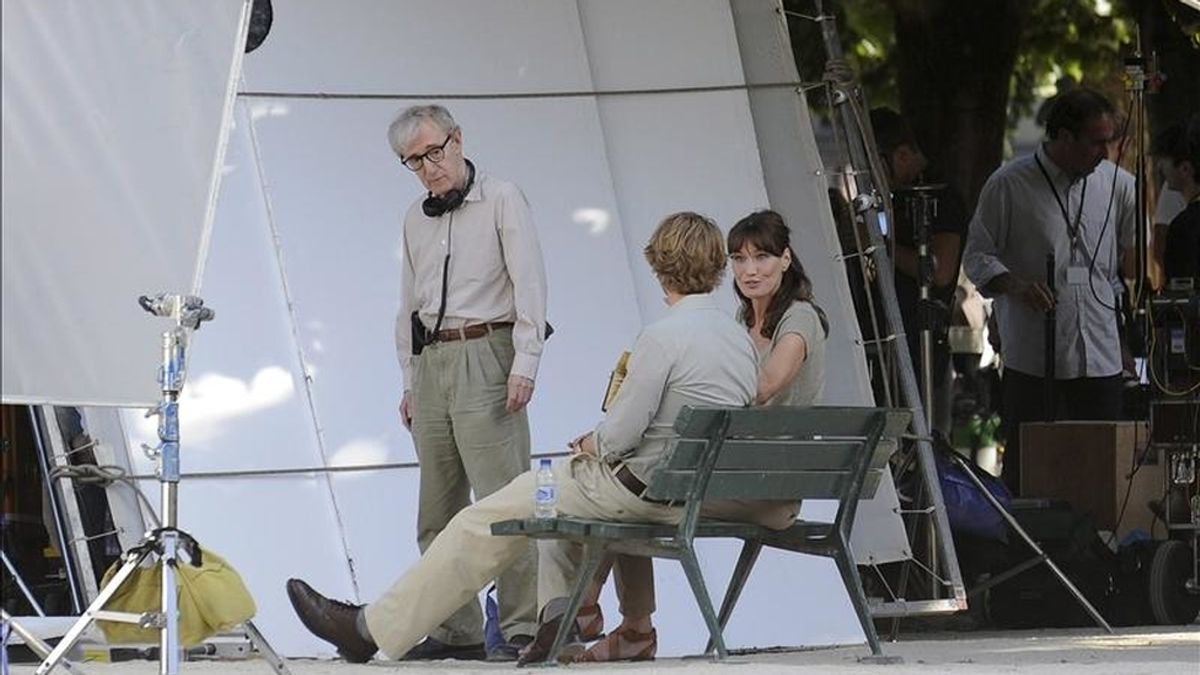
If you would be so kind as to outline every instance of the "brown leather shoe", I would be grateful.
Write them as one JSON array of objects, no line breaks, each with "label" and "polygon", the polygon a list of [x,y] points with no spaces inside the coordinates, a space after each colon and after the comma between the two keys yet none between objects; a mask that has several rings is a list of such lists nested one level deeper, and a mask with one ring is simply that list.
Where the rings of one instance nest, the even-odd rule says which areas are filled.
[{"label": "brown leather shoe", "polygon": [[339,655],[350,663],[367,663],[378,650],[376,644],[360,635],[356,625],[358,613],[362,611],[362,606],[329,599],[318,593],[301,579],[288,579],[286,586],[288,596],[293,608],[305,627],[315,635],[335,646]]}]

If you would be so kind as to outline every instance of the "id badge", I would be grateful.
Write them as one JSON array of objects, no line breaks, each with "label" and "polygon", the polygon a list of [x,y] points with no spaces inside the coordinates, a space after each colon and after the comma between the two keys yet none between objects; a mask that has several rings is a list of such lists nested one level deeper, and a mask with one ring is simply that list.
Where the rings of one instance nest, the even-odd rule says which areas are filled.
[{"label": "id badge", "polygon": [[1067,269],[1067,281],[1068,285],[1087,285],[1090,276],[1088,267],[1084,266],[1069,266]]}]

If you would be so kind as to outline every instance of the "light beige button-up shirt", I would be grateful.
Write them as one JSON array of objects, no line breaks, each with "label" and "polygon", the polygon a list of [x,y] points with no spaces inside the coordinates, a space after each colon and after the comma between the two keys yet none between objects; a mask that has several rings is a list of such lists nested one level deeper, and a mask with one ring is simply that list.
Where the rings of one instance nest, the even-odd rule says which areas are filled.
[{"label": "light beige button-up shirt", "polygon": [[446,251],[450,251],[446,307],[442,330],[493,322],[513,322],[514,359],[510,374],[535,379],[543,347],[547,289],[542,255],[528,202],[515,184],[480,173],[460,208],[434,219],[424,215],[421,206],[424,196],[413,203],[406,213],[401,240],[401,301],[395,329],[395,341],[406,392],[411,388],[412,356],[410,315],[415,309],[428,329],[435,327],[442,294],[442,272]]},{"label": "light beige button-up shirt", "polygon": [[612,464],[623,460],[638,478],[649,485],[672,436],[675,419],[683,405],[748,406],[753,402],[757,389],[757,362],[754,345],[746,330],[718,307],[709,294],[687,295],[670,308],[664,317],[646,327],[636,341],[627,366],[627,374],[604,419],[594,430],[598,456]]}]

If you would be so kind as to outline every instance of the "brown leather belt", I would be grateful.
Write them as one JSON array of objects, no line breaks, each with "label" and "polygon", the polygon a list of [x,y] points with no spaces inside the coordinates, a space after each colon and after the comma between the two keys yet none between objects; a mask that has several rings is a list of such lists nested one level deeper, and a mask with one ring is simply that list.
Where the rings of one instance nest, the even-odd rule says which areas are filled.
[{"label": "brown leather belt", "polygon": [[642,500],[647,502],[661,505],[672,506],[681,504],[681,502],[654,499],[643,496],[648,487],[623,463],[620,468],[614,474],[617,480],[628,490],[635,496]]},{"label": "brown leather belt", "polygon": [[436,334],[436,340],[440,342],[444,342],[473,339],[485,336],[498,329],[513,326],[513,322],[494,322],[466,326],[456,329],[443,329]]}]

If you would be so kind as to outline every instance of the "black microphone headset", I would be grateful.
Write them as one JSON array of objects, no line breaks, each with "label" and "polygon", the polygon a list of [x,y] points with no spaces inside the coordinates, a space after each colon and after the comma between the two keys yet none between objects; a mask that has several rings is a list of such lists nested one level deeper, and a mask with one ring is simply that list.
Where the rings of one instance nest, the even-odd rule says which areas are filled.
[{"label": "black microphone headset", "polygon": [[476,173],[473,163],[469,159],[464,159],[468,172],[466,184],[462,189],[453,188],[440,197],[435,195],[431,192],[427,193],[427,197],[422,203],[422,210],[425,215],[431,218],[436,218],[453,211],[461,206],[472,188]]}]

